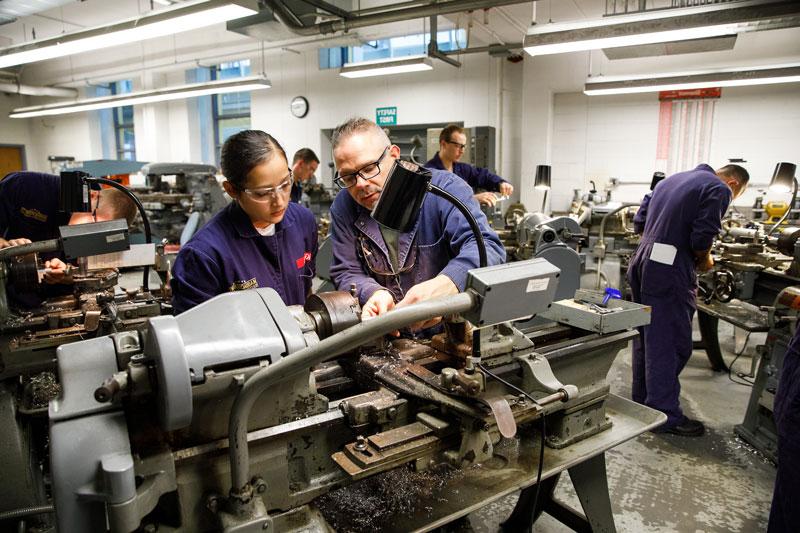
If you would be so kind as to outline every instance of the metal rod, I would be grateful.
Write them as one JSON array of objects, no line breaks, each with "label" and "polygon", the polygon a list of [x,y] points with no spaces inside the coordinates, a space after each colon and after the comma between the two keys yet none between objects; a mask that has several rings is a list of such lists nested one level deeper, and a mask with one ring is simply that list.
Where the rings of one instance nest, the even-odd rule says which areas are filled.
[{"label": "metal rod", "polygon": [[5,248],[0,251],[0,261],[10,258],[31,253],[35,253],[52,252],[60,250],[60,239],[50,239],[47,240],[29,243]]},{"label": "metal rod", "polygon": [[247,443],[247,427],[251,410],[258,397],[269,387],[313,366],[342,353],[355,348],[370,340],[417,322],[428,320],[440,316],[457,314],[472,309],[477,303],[475,294],[469,291],[446,297],[430,300],[392,311],[351,327],[324,340],[313,346],[300,350],[257,372],[247,380],[235,398],[229,423],[229,452],[231,465],[232,493],[239,494],[245,493],[249,482],[249,451]]},{"label": "metal rod", "polygon": [[513,50],[523,49],[523,43],[512,43],[503,45],[499,44],[477,47],[458,49],[439,52],[443,55],[457,55],[475,53],[497,53]]}]

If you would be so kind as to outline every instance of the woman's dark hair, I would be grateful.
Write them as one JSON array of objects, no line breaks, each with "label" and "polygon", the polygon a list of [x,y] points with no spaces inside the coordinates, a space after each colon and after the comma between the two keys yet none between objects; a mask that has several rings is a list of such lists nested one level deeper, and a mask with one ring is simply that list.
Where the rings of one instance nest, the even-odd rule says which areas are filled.
[{"label": "woman's dark hair", "polygon": [[270,160],[277,152],[288,162],[285,152],[277,140],[265,132],[258,130],[244,130],[229,137],[221,148],[221,167],[222,173],[233,186],[238,189],[244,189],[248,174],[254,167]]}]

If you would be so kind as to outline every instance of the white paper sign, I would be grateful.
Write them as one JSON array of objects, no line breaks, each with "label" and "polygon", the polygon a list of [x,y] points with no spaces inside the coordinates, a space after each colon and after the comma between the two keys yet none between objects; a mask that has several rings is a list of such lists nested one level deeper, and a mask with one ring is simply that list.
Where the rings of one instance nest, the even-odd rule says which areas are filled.
[{"label": "white paper sign", "polygon": [[530,279],[527,284],[526,293],[543,291],[547,289],[549,285],[549,278],[539,278],[535,279]]},{"label": "white paper sign", "polygon": [[673,265],[677,252],[677,248],[671,245],[659,243],[654,243],[650,256],[650,260],[667,265]]}]

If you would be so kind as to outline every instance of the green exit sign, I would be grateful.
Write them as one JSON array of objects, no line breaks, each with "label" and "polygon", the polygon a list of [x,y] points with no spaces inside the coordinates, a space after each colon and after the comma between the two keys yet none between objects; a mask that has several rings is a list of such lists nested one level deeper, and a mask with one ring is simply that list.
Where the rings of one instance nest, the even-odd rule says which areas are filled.
[{"label": "green exit sign", "polygon": [[384,107],[380,108],[376,108],[376,121],[377,125],[382,126],[393,126],[397,125],[397,107]]}]

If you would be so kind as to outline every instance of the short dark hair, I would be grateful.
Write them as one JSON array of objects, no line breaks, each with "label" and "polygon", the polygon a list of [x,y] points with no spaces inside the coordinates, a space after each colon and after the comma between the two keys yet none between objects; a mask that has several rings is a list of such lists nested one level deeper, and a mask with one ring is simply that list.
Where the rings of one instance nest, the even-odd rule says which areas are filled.
[{"label": "short dark hair", "polygon": [[314,151],[309,148],[300,148],[294,155],[292,163],[294,166],[298,161],[302,161],[307,164],[312,162],[321,163]]},{"label": "short dark hair", "polygon": [[726,177],[735,179],[740,186],[743,187],[747,185],[750,179],[749,174],[746,169],[738,165],[733,164],[729,164],[720,168],[715,172],[719,175],[722,175]]},{"label": "short dark hair", "polygon": [[439,142],[448,142],[452,140],[451,137],[453,133],[464,134],[464,128],[455,124],[450,124],[443,128],[439,137]]},{"label": "short dark hair", "polygon": [[288,161],[284,150],[277,140],[267,133],[259,130],[244,130],[229,137],[222,146],[220,164],[223,175],[236,189],[243,189],[247,179],[247,174],[257,165],[267,162],[277,153]]}]

